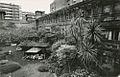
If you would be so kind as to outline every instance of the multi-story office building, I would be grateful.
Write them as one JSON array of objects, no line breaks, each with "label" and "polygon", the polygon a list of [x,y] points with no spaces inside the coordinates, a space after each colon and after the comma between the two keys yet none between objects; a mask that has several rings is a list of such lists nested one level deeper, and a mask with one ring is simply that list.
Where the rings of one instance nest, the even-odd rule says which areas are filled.
[{"label": "multi-story office building", "polygon": [[22,21],[27,21],[28,22],[35,21],[35,19],[36,19],[44,15],[45,15],[45,11],[35,11],[35,13],[31,12],[22,12]]},{"label": "multi-story office building", "polygon": [[55,11],[63,8],[70,5],[83,1],[84,0],[54,0],[54,2],[50,4],[50,12],[54,12]]},{"label": "multi-story office building", "polygon": [[25,21],[30,22],[35,21],[35,13],[31,12],[22,12],[22,20]]},{"label": "multi-story office building", "polygon": [[36,17],[35,19],[35,14],[34,13],[32,14],[26,14],[26,21],[30,22],[35,21]]},{"label": "multi-story office building", "polygon": [[30,16],[33,16],[32,18],[34,18],[34,14],[35,13],[29,12],[24,12],[26,11],[22,12],[22,21],[25,21],[23,22],[27,21],[28,14]]},{"label": "multi-story office building", "polygon": [[0,3],[0,10],[4,10],[6,14],[5,16],[5,20],[19,21],[20,19],[20,6],[19,5],[11,4],[4,3]]}]

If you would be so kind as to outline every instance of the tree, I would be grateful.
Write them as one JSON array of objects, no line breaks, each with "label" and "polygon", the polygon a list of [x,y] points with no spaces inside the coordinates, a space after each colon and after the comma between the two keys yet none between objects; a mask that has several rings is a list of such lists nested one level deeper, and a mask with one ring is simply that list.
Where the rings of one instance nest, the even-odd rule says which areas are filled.
[{"label": "tree", "polygon": [[[5,43],[9,41],[10,42],[14,42],[19,43],[25,40],[28,40],[29,36],[30,38],[37,37],[37,33],[36,30],[35,30],[31,28],[26,27],[14,28],[12,26],[12,28],[8,30],[6,29],[1,29],[2,31],[0,33],[0,41],[1,43]],[[8,28],[6,25],[5,28]],[[12,22],[11,24],[13,24]]]},{"label": "tree", "polygon": [[83,62],[85,67],[87,65],[85,64],[92,61],[97,62],[96,59],[96,50],[93,50],[94,45],[88,40],[88,37],[86,37],[87,31],[89,25],[88,24],[89,22],[83,18],[77,18],[71,27],[71,33],[74,38],[75,38],[76,44],[78,50],[79,56],[81,59],[82,62],[83,60],[82,64]]},{"label": "tree", "polygon": [[0,22],[0,29],[5,30],[12,30],[16,28],[17,28],[15,24],[16,23],[5,21],[7,22]]}]

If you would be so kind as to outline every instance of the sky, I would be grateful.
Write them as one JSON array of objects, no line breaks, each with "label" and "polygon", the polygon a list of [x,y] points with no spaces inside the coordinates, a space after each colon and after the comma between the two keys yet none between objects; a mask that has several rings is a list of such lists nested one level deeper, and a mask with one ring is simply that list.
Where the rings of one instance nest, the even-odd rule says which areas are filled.
[{"label": "sky", "polygon": [[0,2],[5,3],[10,3],[20,5],[22,11],[34,12],[38,10],[41,11],[45,11],[47,13],[51,12],[50,11],[50,3],[51,3],[55,0],[0,0]]}]

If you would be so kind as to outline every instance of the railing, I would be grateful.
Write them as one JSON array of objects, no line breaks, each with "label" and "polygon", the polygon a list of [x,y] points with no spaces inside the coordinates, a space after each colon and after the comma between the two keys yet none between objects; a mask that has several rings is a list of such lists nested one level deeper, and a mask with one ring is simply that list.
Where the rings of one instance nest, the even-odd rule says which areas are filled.
[{"label": "railing", "polygon": [[104,44],[108,47],[101,48],[99,49],[104,50],[114,52],[120,52],[120,41],[114,40],[106,40],[102,42],[104,42]]}]

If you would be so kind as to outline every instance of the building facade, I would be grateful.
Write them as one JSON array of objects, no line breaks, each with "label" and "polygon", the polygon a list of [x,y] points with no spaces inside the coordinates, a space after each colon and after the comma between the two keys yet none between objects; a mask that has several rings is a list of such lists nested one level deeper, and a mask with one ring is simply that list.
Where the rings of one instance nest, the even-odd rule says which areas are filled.
[{"label": "building facade", "polygon": [[35,21],[36,17],[35,19],[35,14],[33,13],[29,14],[26,14],[26,20],[27,22],[31,22]]},{"label": "building facade", "polygon": [[35,14],[32,12],[28,12],[22,11],[22,17],[21,21],[23,22],[27,22],[29,20],[35,20]]},{"label": "building facade", "polygon": [[52,12],[58,10],[67,6],[73,3],[73,0],[54,0],[54,2],[50,4],[50,12]]},{"label": "building facade", "polygon": [[63,8],[74,4],[80,2],[84,0],[54,0],[54,2],[50,4],[50,12],[54,12],[55,11]]},{"label": "building facade", "polygon": [[4,10],[6,14],[5,16],[5,20],[19,21],[20,19],[20,6],[19,5],[11,4],[4,3],[0,3],[0,10]]},{"label": "building facade", "polygon": [[59,26],[65,30],[70,24],[71,26],[71,20],[74,18],[78,17],[79,14],[83,17],[88,20],[92,17],[96,19],[99,19],[101,21],[102,25],[102,26],[105,30],[106,33],[105,36],[108,40],[111,40],[120,41],[120,0],[96,0],[98,1],[94,0],[87,0],[85,1],[79,2],[69,6],[70,7],[65,7],[49,14],[41,17],[38,19],[37,20],[37,25],[39,28],[44,27],[51,27],[52,29],[52,26]]},{"label": "building facade", "polygon": [[36,19],[44,15],[45,15],[45,11],[35,11],[35,13],[31,12],[22,12],[22,21],[27,22],[25,21],[30,22],[37,20]]}]

